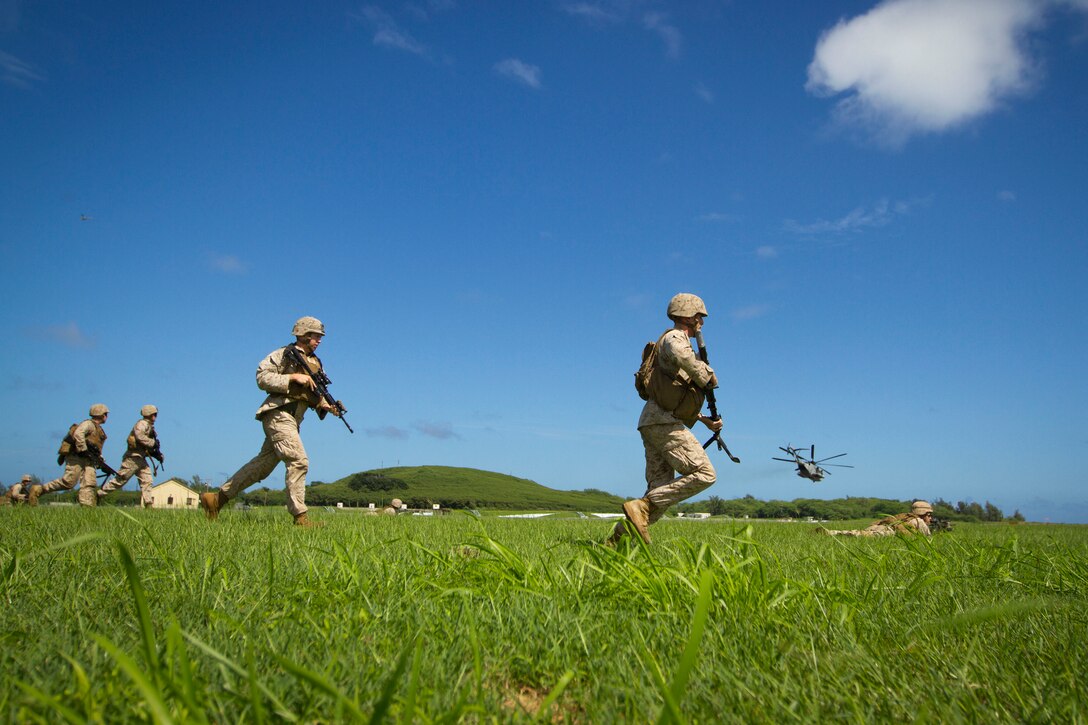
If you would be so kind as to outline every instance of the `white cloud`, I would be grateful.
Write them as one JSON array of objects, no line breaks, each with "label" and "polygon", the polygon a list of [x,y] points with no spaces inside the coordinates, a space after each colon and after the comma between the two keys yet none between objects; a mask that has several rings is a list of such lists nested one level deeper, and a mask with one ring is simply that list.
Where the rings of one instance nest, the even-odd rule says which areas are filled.
[{"label": "white cloud", "polygon": [[756,304],[734,309],[730,314],[731,318],[736,321],[745,321],[759,318],[768,314],[771,310],[771,306],[760,304]]},{"label": "white cloud", "polygon": [[664,43],[666,50],[666,56],[672,59],[679,58],[682,44],[682,37],[679,29],[669,23],[665,14],[654,12],[644,14],[643,23],[645,28],[658,34]]},{"label": "white cloud", "polygon": [[91,349],[97,347],[97,338],[85,334],[74,321],[65,324],[49,326],[31,331],[34,337],[59,343],[68,347],[79,349]]},{"label": "white cloud", "polygon": [[405,10],[421,21],[429,21],[437,14],[449,11],[455,8],[456,4],[453,0],[429,0],[424,3],[406,3]]},{"label": "white cloud", "polygon": [[993,110],[1006,98],[1030,90],[1036,70],[1023,44],[1026,33],[1041,21],[1045,4],[1036,0],[885,0],[867,13],[838,23],[819,39],[808,72],[807,90],[822,95],[849,94],[837,106],[838,119],[876,131],[878,140],[897,146],[916,133],[947,131]]},{"label": "white cloud", "polygon": [[697,219],[698,221],[705,222],[725,222],[734,220],[734,216],[726,213],[716,212],[710,212],[700,215]]},{"label": "white cloud", "polygon": [[642,12],[647,3],[640,0],[597,0],[593,2],[566,2],[561,7],[563,11],[592,25],[625,25],[629,23],[638,23],[646,30],[657,35],[665,45],[665,54],[670,59],[679,58],[683,44],[683,36],[678,27],[671,23],[666,13],[655,11]]},{"label": "white cloud", "polygon": [[[997,199],[1003,202],[1010,203],[1015,202],[1017,197],[1014,191],[1008,190],[1002,190],[997,193]],[[1084,1],[1088,2],[1088,0]]]},{"label": "white cloud", "polygon": [[708,103],[713,103],[715,99],[714,93],[702,83],[700,82],[695,85],[694,90],[696,94],[703,100]]},{"label": "white cloud", "polygon": [[462,437],[455,432],[450,424],[442,422],[437,423],[424,421],[421,421],[414,424],[415,429],[426,436],[438,439],[458,439]]},{"label": "white cloud", "polygon": [[563,6],[563,10],[569,14],[574,15],[592,22],[610,22],[614,23],[622,21],[622,16],[612,7],[607,8],[597,3],[580,2],[578,3],[568,3]]},{"label": "white cloud", "polygon": [[0,81],[7,85],[25,89],[30,88],[33,82],[44,81],[46,77],[33,66],[7,53],[0,51]]},{"label": "white cloud", "polygon": [[367,428],[363,431],[368,437],[377,438],[402,439],[407,438],[409,433],[403,429],[390,425],[378,428]]},{"label": "white cloud", "polygon": [[538,90],[541,86],[541,71],[539,67],[514,58],[509,58],[496,63],[493,67],[495,71],[501,75],[519,82]]},{"label": "white cloud", "polygon": [[808,223],[800,223],[792,219],[784,221],[784,229],[789,232],[804,235],[837,234],[855,232],[868,228],[875,228],[887,225],[896,217],[907,213],[913,208],[913,203],[904,201],[892,202],[884,199],[869,207],[863,206],[855,208],[844,216],[834,220],[819,220]]},{"label": "white cloud", "polygon": [[208,266],[214,271],[227,274],[241,274],[247,271],[247,265],[237,256],[228,254],[224,255],[213,253],[208,253]]},{"label": "white cloud", "polygon": [[394,19],[382,9],[371,5],[363,7],[358,13],[352,13],[351,17],[362,21],[374,29],[373,43],[378,46],[399,50],[422,56],[428,56],[427,47],[418,41],[406,31],[400,28]]},{"label": "white cloud", "polygon": [[756,257],[760,259],[772,259],[777,258],[779,254],[777,249],[775,247],[768,245],[764,245],[756,248],[755,253]]}]

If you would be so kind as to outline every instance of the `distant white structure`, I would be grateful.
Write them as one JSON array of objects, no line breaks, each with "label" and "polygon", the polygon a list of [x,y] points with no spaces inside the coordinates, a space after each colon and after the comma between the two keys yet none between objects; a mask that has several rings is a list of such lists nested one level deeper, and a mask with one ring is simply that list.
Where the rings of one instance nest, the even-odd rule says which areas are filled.
[{"label": "distant white structure", "polygon": [[151,507],[158,509],[194,509],[198,507],[199,495],[196,491],[176,479],[170,479],[154,486],[150,489]]},{"label": "distant white structure", "polygon": [[521,514],[500,515],[498,518],[514,518],[531,519],[547,517],[553,515],[553,513],[525,513]]}]

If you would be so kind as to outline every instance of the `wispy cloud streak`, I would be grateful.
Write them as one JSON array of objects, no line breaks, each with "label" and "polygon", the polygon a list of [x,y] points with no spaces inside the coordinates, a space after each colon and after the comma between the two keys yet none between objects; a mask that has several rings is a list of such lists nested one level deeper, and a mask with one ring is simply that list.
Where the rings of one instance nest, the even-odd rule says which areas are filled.
[{"label": "wispy cloud streak", "polygon": [[452,428],[450,423],[421,421],[414,424],[415,429],[422,434],[428,437],[444,440],[462,438]]},{"label": "wispy cloud streak", "polygon": [[514,58],[507,58],[495,64],[494,69],[498,74],[516,81],[534,89],[539,89],[541,85],[541,71],[539,67]]},{"label": "wispy cloud streak", "polygon": [[76,349],[94,349],[97,345],[97,338],[86,334],[80,329],[76,322],[72,321],[61,325],[53,325],[31,330],[31,335],[38,339],[59,343],[65,346]]},{"label": "wispy cloud streak", "polygon": [[870,207],[862,206],[856,208],[838,219],[828,220],[821,219],[810,223],[802,223],[789,219],[784,222],[785,231],[796,234],[805,235],[840,234],[855,232],[870,228],[884,227],[897,217],[908,213],[913,206],[911,202],[902,201],[894,202],[883,199]]},{"label": "wispy cloud streak", "polygon": [[423,57],[429,56],[427,47],[398,25],[392,16],[377,6],[367,5],[356,13],[352,13],[351,17],[364,23],[370,27],[374,33],[372,41],[376,46],[403,51]]},{"label": "wispy cloud streak", "polygon": [[234,255],[228,254],[209,253],[207,259],[208,266],[214,271],[225,274],[243,274],[247,271],[248,267],[240,258]]},{"label": "wispy cloud streak", "polygon": [[681,33],[678,28],[668,22],[667,16],[662,13],[652,12],[643,16],[643,24],[645,28],[657,34],[665,44],[666,56],[671,59],[677,59],[680,55],[683,41]]},{"label": "wispy cloud streak", "polygon": [[28,89],[36,82],[45,81],[45,76],[32,65],[6,52],[0,51],[0,81],[7,85],[23,89]]}]

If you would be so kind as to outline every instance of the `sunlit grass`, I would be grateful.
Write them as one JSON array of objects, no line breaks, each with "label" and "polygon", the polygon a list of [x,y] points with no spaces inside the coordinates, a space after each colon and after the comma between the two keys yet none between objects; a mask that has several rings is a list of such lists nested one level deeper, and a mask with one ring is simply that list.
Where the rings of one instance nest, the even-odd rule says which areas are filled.
[{"label": "sunlit grass", "polygon": [[1086,717],[1088,529],[1069,526],[962,525],[940,537],[845,540],[816,536],[808,524],[671,521],[654,526],[652,546],[599,547],[613,523],[584,519],[526,520],[470,517],[376,517],[319,512],[323,530],[296,530],[282,511],[228,511],[213,525],[195,513],[42,507],[0,510],[1,678],[0,713],[9,722],[243,722],[558,720],[576,721],[773,722],[826,720],[1077,721]]}]

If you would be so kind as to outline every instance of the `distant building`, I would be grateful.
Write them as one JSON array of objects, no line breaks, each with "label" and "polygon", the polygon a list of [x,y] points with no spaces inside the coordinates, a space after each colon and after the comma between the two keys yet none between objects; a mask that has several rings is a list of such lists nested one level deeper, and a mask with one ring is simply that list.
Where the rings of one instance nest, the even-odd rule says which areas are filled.
[{"label": "distant building", "polygon": [[176,479],[171,479],[153,486],[150,491],[151,497],[151,507],[157,509],[198,508],[199,494],[194,490]]}]

